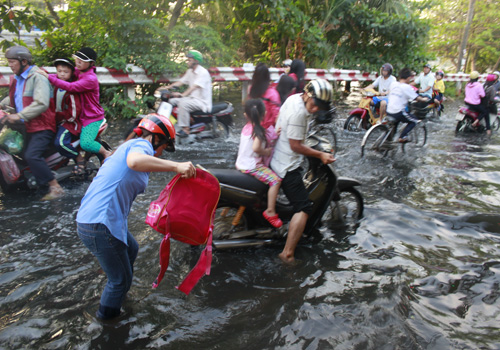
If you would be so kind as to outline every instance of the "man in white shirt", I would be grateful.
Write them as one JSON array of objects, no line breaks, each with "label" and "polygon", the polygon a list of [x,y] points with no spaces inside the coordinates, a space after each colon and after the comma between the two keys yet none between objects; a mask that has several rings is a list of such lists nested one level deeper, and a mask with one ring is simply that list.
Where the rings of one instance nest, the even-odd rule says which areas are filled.
[{"label": "man in white shirt", "polygon": [[420,84],[420,88],[417,92],[422,96],[427,97],[430,99],[432,98],[433,88],[435,81],[435,77],[431,70],[431,64],[425,64],[422,72],[415,80],[411,85],[417,86],[417,84]]},{"label": "man in white shirt", "polygon": [[372,84],[368,85],[365,89],[371,89],[378,88],[379,96],[374,96],[372,103],[375,107],[380,103],[379,116],[381,118],[385,116],[388,98],[387,97],[390,91],[390,87],[392,83],[396,82],[396,78],[392,75],[393,69],[392,65],[386,62],[381,68],[381,73]]},{"label": "man in white shirt", "polygon": [[281,187],[292,205],[295,213],[290,221],[287,238],[284,249],[279,255],[280,259],[287,264],[295,261],[294,255],[295,249],[303,233],[307,221],[312,209],[312,204],[308,197],[308,193],[303,182],[300,167],[303,156],[317,157],[326,165],[335,161],[332,154],[315,150],[305,145],[309,117],[320,110],[331,110],[330,106],[333,95],[331,84],[327,81],[322,79],[316,79],[306,85],[304,94],[296,94],[289,97],[281,107],[276,127],[281,132],[274,150],[274,154],[270,165],[277,175],[283,179]]},{"label": "man in white shirt", "polygon": [[182,93],[176,92],[171,94],[175,97],[168,101],[173,105],[178,107],[178,124],[181,129],[177,135],[184,138],[189,137],[190,131],[190,113],[196,111],[210,112],[212,109],[212,84],[211,77],[207,69],[201,66],[203,62],[203,56],[198,50],[190,50],[187,55],[187,64],[189,68],[180,80],[176,82],[159,89],[170,89],[184,85],[188,85],[188,89]]},{"label": "man in white shirt", "polygon": [[395,119],[399,122],[405,122],[407,125],[400,135],[399,142],[403,143],[408,142],[407,135],[419,121],[418,119],[406,111],[409,102],[415,100],[425,102],[429,100],[428,97],[419,96],[412,86],[409,83],[413,75],[413,74],[409,68],[403,68],[399,73],[399,81],[392,84],[390,88],[390,92],[388,98],[387,116]]}]

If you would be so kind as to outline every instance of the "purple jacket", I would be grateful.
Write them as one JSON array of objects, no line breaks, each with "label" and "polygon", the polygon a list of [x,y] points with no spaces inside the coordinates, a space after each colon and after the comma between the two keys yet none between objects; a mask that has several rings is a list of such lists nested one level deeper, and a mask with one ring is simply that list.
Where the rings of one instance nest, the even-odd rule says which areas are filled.
[{"label": "purple jacket", "polygon": [[68,82],[58,79],[55,74],[49,74],[49,82],[56,87],[67,91],[67,92],[80,94],[82,104],[82,112],[80,116],[80,119],[82,123],[82,128],[94,122],[104,119],[104,111],[99,102],[99,83],[95,71],[95,67],[84,72],[76,70],[75,73],[77,80],[73,82]]}]

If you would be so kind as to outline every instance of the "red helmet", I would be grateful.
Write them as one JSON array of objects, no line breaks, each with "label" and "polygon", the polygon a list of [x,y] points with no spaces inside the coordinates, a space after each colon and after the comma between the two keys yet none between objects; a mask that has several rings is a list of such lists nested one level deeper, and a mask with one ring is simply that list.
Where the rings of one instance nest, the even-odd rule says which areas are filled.
[{"label": "red helmet", "polygon": [[168,146],[166,151],[174,151],[175,149],[174,144],[176,131],[171,121],[167,117],[154,113],[145,116],[139,123],[137,127],[134,131],[140,136],[137,129],[142,129],[147,130],[153,134],[160,135],[164,137]]}]

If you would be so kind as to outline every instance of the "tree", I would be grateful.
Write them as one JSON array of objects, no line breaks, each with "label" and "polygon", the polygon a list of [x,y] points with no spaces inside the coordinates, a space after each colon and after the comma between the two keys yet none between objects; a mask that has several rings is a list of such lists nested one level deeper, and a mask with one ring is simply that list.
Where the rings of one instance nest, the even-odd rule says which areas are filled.
[{"label": "tree", "polygon": [[[496,1],[490,0],[478,1],[474,3],[473,12],[469,11],[471,0],[444,0],[441,4],[433,8],[429,14],[434,24],[431,30],[431,42],[430,51],[443,61],[449,61],[458,69],[466,71],[476,70],[481,71],[494,70],[500,56],[500,28],[498,21],[500,10]],[[459,50],[467,27],[467,23],[470,23],[467,43],[464,50]],[[462,68],[462,61],[459,53],[465,54],[466,66]],[[472,19],[468,22],[469,14]]]}]

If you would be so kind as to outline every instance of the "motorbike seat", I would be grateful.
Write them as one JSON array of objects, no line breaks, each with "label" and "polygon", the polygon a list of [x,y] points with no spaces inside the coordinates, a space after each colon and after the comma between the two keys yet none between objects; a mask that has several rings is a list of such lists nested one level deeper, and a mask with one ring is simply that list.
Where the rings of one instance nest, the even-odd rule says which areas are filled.
[{"label": "motorbike seat", "polygon": [[212,114],[216,114],[221,112],[228,108],[229,104],[226,102],[219,102],[213,104],[212,109],[209,113],[201,111],[197,111],[190,113],[193,115],[198,115],[196,116],[203,115]]},{"label": "motorbike seat", "polygon": [[254,191],[257,193],[264,193],[268,191],[268,186],[254,177],[248,174],[242,173],[241,171],[234,169],[209,169],[210,172],[218,179],[220,184],[224,184],[248,190]]},{"label": "motorbike seat", "polygon": [[477,119],[479,117],[479,113],[471,110],[464,106],[462,107],[460,107],[459,111],[461,114],[468,115],[472,117]]}]

